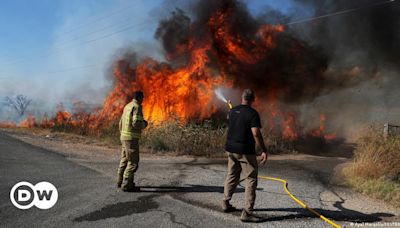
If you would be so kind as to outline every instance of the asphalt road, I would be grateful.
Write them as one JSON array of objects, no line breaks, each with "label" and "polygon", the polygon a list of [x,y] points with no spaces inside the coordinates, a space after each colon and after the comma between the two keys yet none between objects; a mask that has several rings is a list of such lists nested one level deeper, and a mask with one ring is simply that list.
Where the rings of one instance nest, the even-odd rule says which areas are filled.
[{"label": "asphalt road", "polygon": [[[225,214],[219,211],[222,196],[226,165],[225,160],[216,160],[185,158],[165,158],[142,157],[136,180],[144,192],[136,193],[127,193],[117,190],[115,186],[115,177],[118,160],[118,152],[108,159],[73,158],[22,142],[3,133],[0,133],[0,227],[209,227],[330,227],[326,223],[317,218],[294,202],[288,197],[279,183],[268,181],[260,181],[257,196],[256,210],[259,215],[265,217],[265,222],[256,224],[244,224],[239,221],[240,212]],[[287,179],[294,194],[321,213],[343,225],[348,225],[350,221],[365,222],[375,222],[392,215],[383,213],[367,214],[343,207],[342,200],[326,201],[321,200],[320,193],[329,190],[319,174],[305,168],[299,163],[273,160],[260,170],[260,175],[276,176]],[[43,181],[48,181],[57,186],[59,197],[55,206],[47,210],[33,208],[26,210],[17,209],[12,204],[9,197],[10,191],[14,184],[21,181],[27,181],[33,184]],[[244,198],[243,188],[239,186],[232,203],[240,208]]]}]

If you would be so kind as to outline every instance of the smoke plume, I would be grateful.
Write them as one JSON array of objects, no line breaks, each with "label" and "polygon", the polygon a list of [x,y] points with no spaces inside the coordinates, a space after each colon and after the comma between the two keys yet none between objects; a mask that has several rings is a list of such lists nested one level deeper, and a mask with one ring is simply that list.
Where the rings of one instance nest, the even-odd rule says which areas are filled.
[{"label": "smoke plume", "polygon": [[[185,7],[176,9],[160,21],[154,35],[155,39],[160,42],[165,59],[161,62],[145,57],[133,64],[126,64],[134,59],[128,56],[116,60],[116,87],[106,100],[105,104],[113,104],[114,110],[120,111],[122,102],[134,89],[140,89],[150,96],[147,105],[149,118],[164,120],[171,117],[172,113],[182,119],[210,117],[217,107],[213,104],[213,92],[216,87],[222,86],[234,89],[252,88],[258,96],[256,105],[262,112],[270,127],[282,129],[290,138],[298,136],[297,131],[308,129],[316,134],[326,129],[325,122],[331,121],[332,130],[339,131],[350,122],[381,120],[387,117],[375,118],[372,110],[400,104],[397,100],[389,99],[382,103],[386,96],[393,96],[399,92],[393,90],[394,85],[400,82],[398,74],[400,64],[400,7],[397,1],[386,1],[359,0],[355,1],[335,0],[318,1],[310,0],[294,0],[293,4],[311,11],[315,19],[303,20],[307,14],[296,11],[282,12],[267,6],[258,16],[250,12],[245,1],[227,0],[202,0]],[[317,18],[329,14],[333,16]],[[370,99],[377,95],[379,99]],[[319,130],[312,129],[319,125]],[[337,15],[333,12],[344,12]]]}]

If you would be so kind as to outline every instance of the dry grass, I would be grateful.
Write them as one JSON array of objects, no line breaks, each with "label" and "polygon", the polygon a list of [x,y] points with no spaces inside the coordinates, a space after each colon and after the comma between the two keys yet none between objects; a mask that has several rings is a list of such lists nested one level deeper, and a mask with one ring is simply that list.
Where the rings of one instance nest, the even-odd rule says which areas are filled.
[{"label": "dry grass", "polygon": [[354,152],[354,162],[345,168],[343,171],[347,183],[356,190],[378,198],[386,200],[400,207],[400,136],[395,136],[383,137],[381,129],[374,127],[369,127],[366,131],[364,136],[358,140],[357,146]]},{"label": "dry grass", "polygon": [[286,153],[298,153],[298,152],[295,145],[297,143],[294,141],[288,140],[283,138],[281,134],[275,134],[263,128],[261,130],[264,140],[266,146],[269,153],[277,154]]},{"label": "dry grass", "polygon": [[[211,121],[205,121],[202,123],[196,123],[182,124],[177,121],[170,121],[160,125],[150,126],[145,130],[142,136],[142,145],[154,151],[174,151],[182,155],[189,155],[213,157],[224,156],[224,147],[228,129],[226,125],[216,124]],[[295,151],[293,142],[282,139],[282,137],[274,135],[269,132],[263,132],[264,139],[269,152],[276,153],[282,153],[293,152]]]},{"label": "dry grass", "polygon": [[359,139],[357,146],[354,152],[354,162],[348,170],[355,176],[367,178],[382,178],[393,181],[400,181],[400,136],[393,136],[385,138],[379,130],[374,127],[370,127],[366,132],[365,136]]},{"label": "dry grass", "polygon": [[226,127],[222,126],[214,126],[211,122],[207,121],[201,124],[190,123],[184,125],[176,121],[171,121],[161,124],[163,125],[150,126],[143,132],[141,143],[146,147],[152,150],[159,151],[173,151],[183,155],[198,155],[210,157],[222,156],[224,151],[224,146],[226,135]]},{"label": "dry grass", "polygon": [[[141,141],[141,145],[151,151],[172,152],[182,155],[188,155],[212,157],[217,157],[224,156],[224,145],[226,140],[227,128],[226,124],[224,123],[207,120],[200,123],[182,123],[176,120],[172,120],[158,125],[150,124],[143,132]],[[106,144],[113,146],[120,144],[120,134],[118,128],[118,120],[96,129],[90,129],[88,124],[82,124],[74,125],[68,122],[61,122],[48,129],[54,132],[62,132],[75,134],[81,136],[86,136],[90,138],[97,138]],[[263,132],[263,134],[267,148],[270,153],[294,152],[295,151],[293,142],[285,140],[279,135],[275,135],[270,132]]]}]

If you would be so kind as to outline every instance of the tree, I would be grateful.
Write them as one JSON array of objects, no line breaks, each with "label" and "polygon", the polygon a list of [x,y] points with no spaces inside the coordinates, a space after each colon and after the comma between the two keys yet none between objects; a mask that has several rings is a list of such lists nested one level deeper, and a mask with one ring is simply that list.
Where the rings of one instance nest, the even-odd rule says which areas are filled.
[{"label": "tree", "polygon": [[21,94],[19,95],[18,95],[14,98],[6,96],[6,105],[7,105],[13,108],[18,114],[21,118],[23,116],[27,108],[30,104],[32,100],[27,97],[27,96]]}]

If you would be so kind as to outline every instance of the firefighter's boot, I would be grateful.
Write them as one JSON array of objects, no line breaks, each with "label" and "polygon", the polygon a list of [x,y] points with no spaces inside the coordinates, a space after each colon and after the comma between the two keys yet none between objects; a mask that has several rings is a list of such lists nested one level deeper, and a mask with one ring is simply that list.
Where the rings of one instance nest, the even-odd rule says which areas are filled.
[{"label": "firefighter's boot", "polygon": [[118,174],[117,188],[121,188],[123,180],[123,172],[122,174]]},{"label": "firefighter's boot", "polygon": [[122,190],[126,192],[139,192],[140,190],[140,188],[135,186],[135,183],[133,181],[133,176],[129,176],[128,178],[124,178],[124,180],[122,186]]}]

